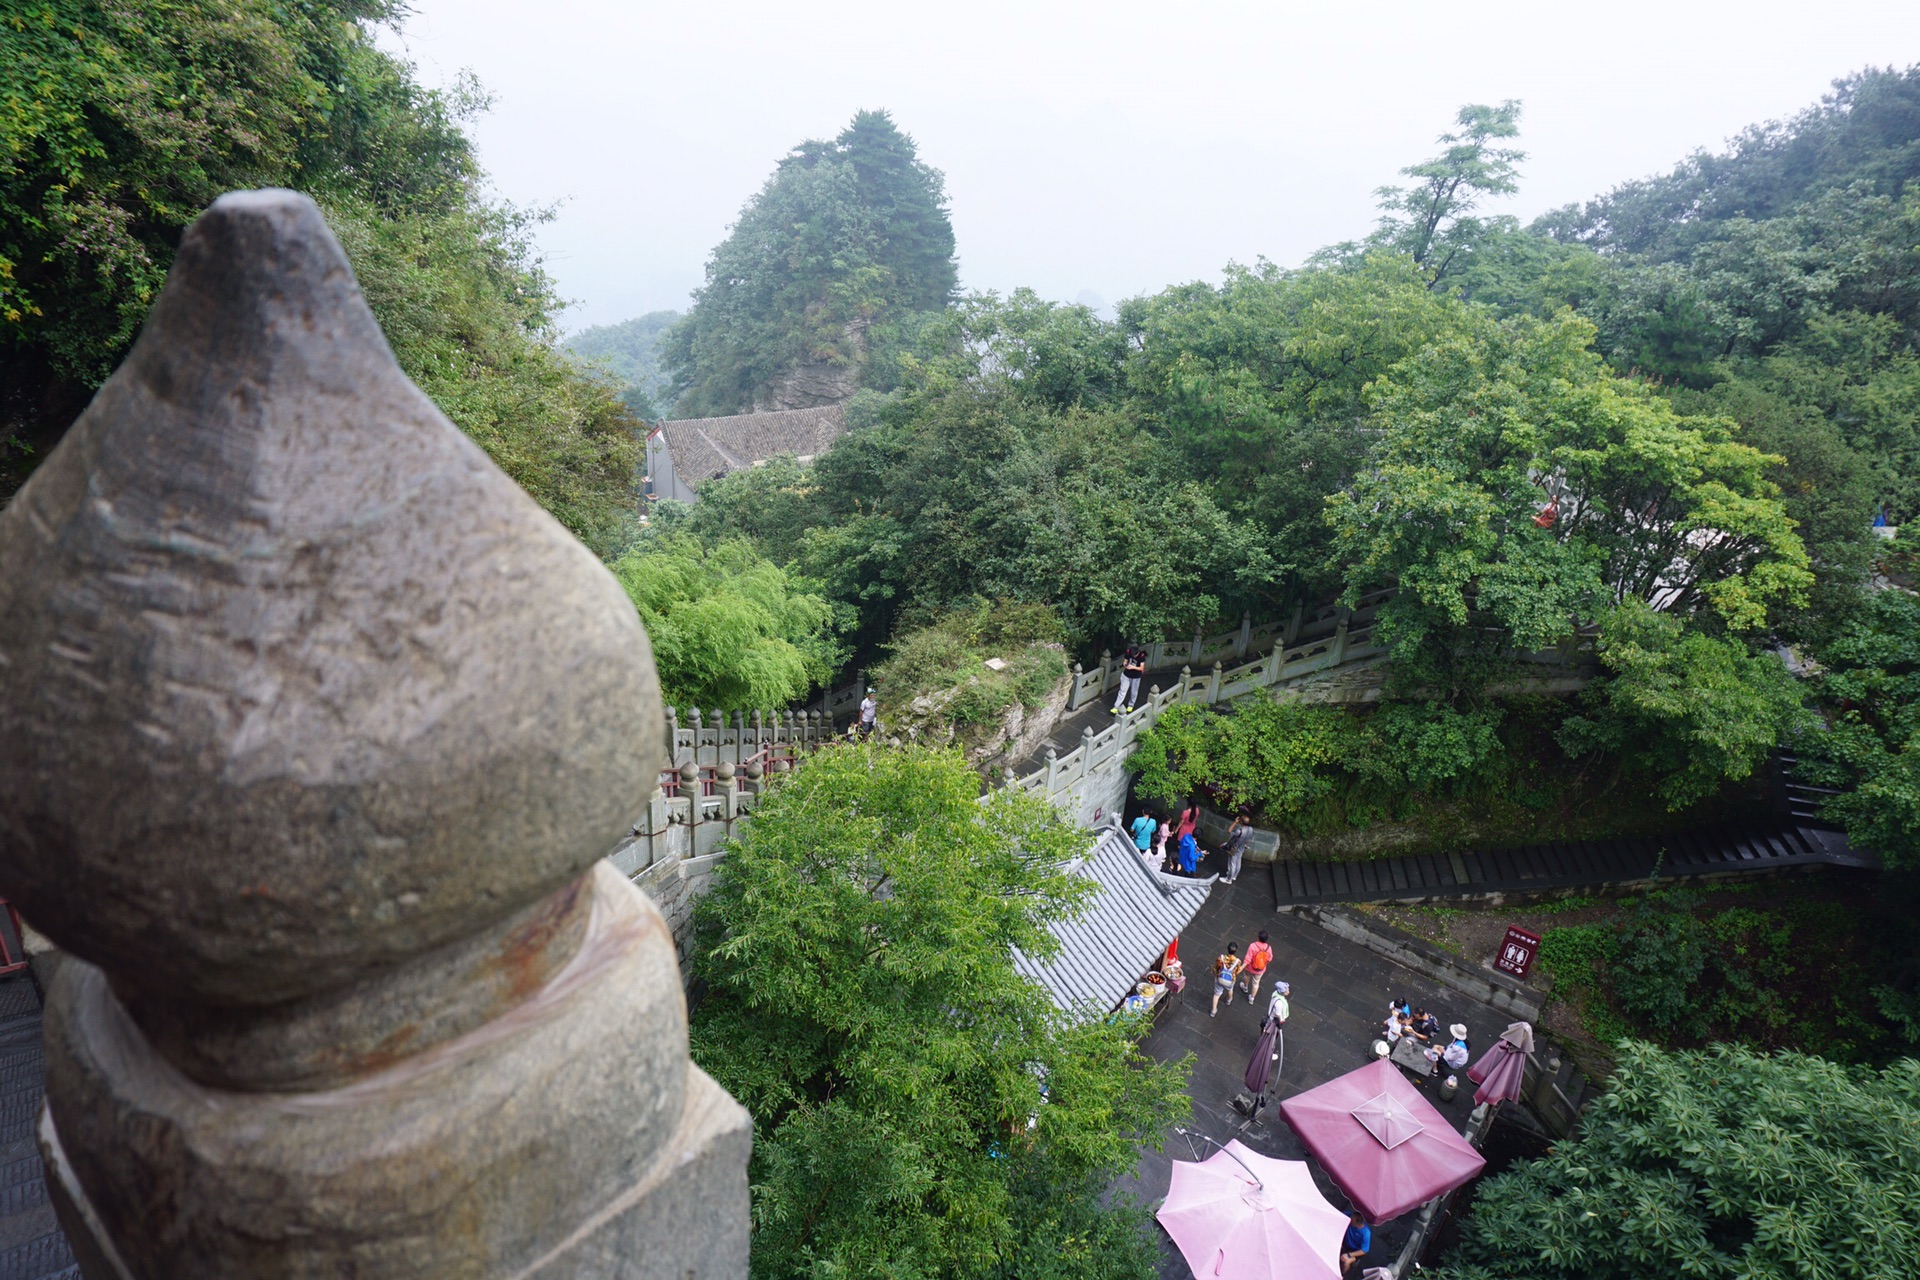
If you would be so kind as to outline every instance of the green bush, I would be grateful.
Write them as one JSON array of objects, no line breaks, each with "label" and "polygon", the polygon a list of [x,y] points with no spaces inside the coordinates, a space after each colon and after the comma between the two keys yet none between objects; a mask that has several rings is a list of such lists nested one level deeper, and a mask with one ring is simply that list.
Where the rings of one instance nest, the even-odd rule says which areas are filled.
[{"label": "green bush", "polygon": [[1686,911],[1655,910],[1643,901],[1617,939],[1610,972],[1612,989],[1626,1012],[1664,1033],[1697,1036],[1706,1026],[1706,1012],[1698,1004],[1696,990],[1708,968],[1711,935],[1704,924]]},{"label": "green bush", "polygon": [[1621,1043],[1618,1069],[1576,1138],[1481,1184],[1439,1280],[1640,1280],[1647,1277],[1759,1278],[1828,1277],[1862,1280],[1912,1274],[1920,1236],[1913,1206],[1920,1201],[1920,1066],[1908,1060],[1874,1073],[1799,1054],[1759,1055],[1739,1046],[1716,1045],[1703,1052],[1669,1052],[1631,1041]]},{"label": "green bush", "polygon": [[1873,982],[1875,974],[1902,972],[1900,927],[1884,928],[1845,903],[1793,897],[1705,912],[1698,892],[1665,890],[1635,901],[1616,920],[1544,930],[1539,960],[1563,994],[1584,995],[1582,1015],[1589,1036],[1604,1043],[1627,1035],[1681,1048],[1717,1040],[1812,1052],[1845,1061],[1881,1058],[1903,1045],[1920,1044],[1920,1018],[1914,1018],[1903,991]]},{"label": "green bush", "polygon": [[1295,702],[1280,702],[1254,695],[1219,709],[1182,704],[1168,710],[1140,741],[1130,764],[1138,771],[1137,791],[1146,797],[1170,804],[1190,795],[1209,794],[1224,807],[1253,809],[1275,824],[1303,833],[1336,825],[1361,826],[1405,816],[1422,796],[1453,796],[1498,776],[1509,760],[1497,731],[1502,716],[1497,709],[1464,713],[1439,703],[1388,703],[1370,714]]},{"label": "green bush", "polygon": [[689,533],[654,530],[611,566],[646,625],[665,700],[671,705],[730,710],[771,710],[786,706],[829,679],[843,657],[832,636],[832,607],[781,569],[757,554],[744,538],[710,544]]}]

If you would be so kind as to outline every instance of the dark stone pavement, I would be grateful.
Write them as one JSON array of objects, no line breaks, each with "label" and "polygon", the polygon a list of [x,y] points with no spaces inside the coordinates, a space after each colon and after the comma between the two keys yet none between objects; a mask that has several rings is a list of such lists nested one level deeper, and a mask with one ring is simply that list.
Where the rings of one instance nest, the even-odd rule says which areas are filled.
[{"label": "dark stone pavement", "polygon": [[[1174,1060],[1191,1051],[1196,1057],[1190,1088],[1194,1106],[1190,1129],[1222,1143],[1235,1137],[1257,1152],[1285,1160],[1307,1158],[1303,1147],[1271,1104],[1259,1124],[1240,1134],[1245,1117],[1231,1107],[1256,1041],[1274,977],[1293,984],[1280,1083],[1270,1091],[1275,1103],[1365,1064],[1390,1000],[1400,995],[1436,1014],[1442,1023],[1465,1022],[1476,1057],[1509,1024],[1510,1016],[1461,996],[1311,924],[1276,913],[1268,867],[1250,862],[1234,885],[1217,882],[1208,901],[1180,939],[1180,953],[1190,975],[1184,991],[1166,1001],[1143,1048],[1157,1060]],[[1261,929],[1268,930],[1276,958],[1254,1008],[1241,996],[1210,1019],[1211,961],[1231,941],[1242,955]],[[1182,1135],[1169,1133],[1161,1151],[1146,1151],[1134,1175],[1115,1188],[1152,1205],[1168,1191],[1171,1159],[1203,1159],[1215,1149],[1201,1143],[1197,1155]],[[1369,1265],[1386,1265],[1404,1245],[1417,1211],[1374,1229]],[[1474,1105],[1465,1076],[1453,1102],[1440,1104],[1433,1084],[1425,1085],[1429,1099],[1460,1130]],[[1160,1232],[1163,1280],[1188,1280],[1192,1273],[1165,1233]],[[1350,1204],[1316,1163],[1315,1179],[1330,1201],[1344,1210]]]}]

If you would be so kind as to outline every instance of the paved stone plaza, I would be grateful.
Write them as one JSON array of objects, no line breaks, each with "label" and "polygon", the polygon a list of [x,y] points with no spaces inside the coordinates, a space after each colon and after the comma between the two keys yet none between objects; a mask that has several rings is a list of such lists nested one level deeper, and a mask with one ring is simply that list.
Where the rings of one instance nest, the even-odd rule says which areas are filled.
[{"label": "paved stone plaza", "polygon": [[[1272,1106],[1265,1122],[1238,1134],[1245,1118],[1231,1106],[1257,1038],[1272,978],[1265,983],[1255,1009],[1241,997],[1209,1018],[1211,960],[1229,942],[1243,954],[1260,929],[1268,930],[1276,958],[1269,973],[1292,983],[1292,1017],[1286,1032],[1286,1052],[1276,1102],[1365,1064],[1390,999],[1401,995],[1435,1013],[1443,1024],[1465,1022],[1477,1056],[1511,1021],[1510,1016],[1453,993],[1315,925],[1276,913],[1270,875],[1266,865],[1249,864],[1235,885],[1219,884],[1179,942],[1190,977],[1185,990],[1160,1011],[1144,1048],[1157,1059],[1171,1060],[1191,1051],[1196,1057],[1190,1089],[1195,1109],[1190,1129],[1221,1142],[1236,1136],[1254,1150],[1277,1158],[1304,1159],[1303,1147]],[[1145,1153],[1136,1174],[1121,1187],[1150,1204],[1166,1195],[1172,1158],[1195,1159],[1184,1136],[1170,1133],[1162,1151]],[[1375,1229],[1369,1266],[1389,1263],[1406,1240],[1413,1214]],[[1451,1103],[1441,1104],[1430,1085],[1427,1095],[1459,1129],[1472,1109],[1471,1088],[1462,1077],[1462,1089]],[[1161,1276],[1168,1280],[1186,1280],[1192,1273],[1163,1232]],[[1345,1210],[1349,1202],[1316,1165],[1315,1178],[1331,1202]],[[1200,1158],[1213,1150],[1202,1144]]]}]

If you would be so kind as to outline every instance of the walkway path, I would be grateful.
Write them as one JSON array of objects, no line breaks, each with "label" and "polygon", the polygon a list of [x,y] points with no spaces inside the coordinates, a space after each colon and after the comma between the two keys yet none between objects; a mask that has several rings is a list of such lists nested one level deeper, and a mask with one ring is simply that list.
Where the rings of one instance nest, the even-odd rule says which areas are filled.
[{"label": "walkway path", "polygon": [[44,1059],[39,996],[29,975],[22,973],[0,981],[0,1280],[78,1280],[80,1273],[49,1202],[34,1130],[43,1096]]},{"label": "walkway path", "polygon": [[[1013,771],[1016,776],[1025,776],[1046,768],[1046,753],[1050,748],[1060,757],[1081,746],[1088,731],[1099,733],[1118,718],[1110,709],[1112,697],[1109,693],[1089,705],[1063,716],[1046,739],[1038,744],[1028,756],[1016,764]],[[1181,676],[1179,667],[1157,672],[1151,671],[1142,679],[1142,697],[1153,686],[1168,688]]]},{"label": "walkway path", "polygon": [[[1277,1099],[1294,1095],[1364,1064],[1389,1000],[1400,995],[1437,1013],[1443,1023],[1465,1022],[1476,1047],[1490,1043],[1512,1019],[1302,920],[1276,914],[1265,877],[1244,876],[1234,885],[1216,884],[1207,902],[1180,937],[1180,950],[1195,978],[1159,1012],[1144,1048],[1153,1058],[1170,1062],[1192,1052],[1197,1058],[1189,1090],[1195,1107],[1190,1129],[1221,1142],[1236,1136],[1262,1154],[1289,1159],[1306,1158],[1298,1139],[1270,1107],[1271,1121],[1238,1135],[1243,1117],[1231,1107],[1257,1036],[1267,992],[1264,988],[1256,1009],[1242,999],[1209,1018],[1210,992],[1202,970],[1227,942],[1244,949],[1260,930],[1268,930],[1275,955],[1272,972],[1293,983],[1292,1012]],[[1150,1204],[1166,1194],[1173,1159],[1195,1159],[1184,1137],[1171,1133],[1160,1152],[1146,1151],[1135,1171],[1116,1188]],[[1415,1215],[1410,1214],[1375,1230],[1374,1265],[1390,1261],[1405,1243]],[[1429,1089],[1429,1097],[1456,1128],[1463,1128],[1473,1105],[1469,1086],[1445,1104]],[[1192,1273],[1162,1232],[1162,1280],[1188,1280]],[[1315,1164],[1316,1183],[1334,1204],[1346,1208],[1348,1201]]]},{"label": "walkway path", "polygon": [[1411,855],[1350,862],[1287,859],[1270,863],[1274,896],[1279,905],[1402,900],[1608,886],[1652,879],[1759,873],[1809,865],[1877,869],[1881,863],[1874,853],[1851,849],[1842,833],[1810,824],[1782,821],[1716,831],[1628,837],[1589,842],[1552,843],[1489,851]]}]

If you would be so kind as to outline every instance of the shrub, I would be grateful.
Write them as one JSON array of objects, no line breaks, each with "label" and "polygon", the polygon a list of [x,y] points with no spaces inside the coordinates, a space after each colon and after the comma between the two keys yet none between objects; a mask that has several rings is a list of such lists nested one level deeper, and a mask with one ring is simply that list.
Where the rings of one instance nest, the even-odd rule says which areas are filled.
[{"label": "shrub", "polygon": [[1696,989],[1708,967],[1710,935],[1705,925],[1686,911],[1659,911],[1643,900],[1619,936],[1614,951],[1610,976],[1613,990],[1625,1011],[1663,1032],[1697,1035],[1704,1029],[1706,1018],[1696,999]]},{"label": "shrub", "polygon": [[1618,1071],[1575,1139],[1482,1184],[1441,1280],[1636,1280],[1641,1277],[1875,1277],[1911,1274],[1920,1232],[1912,1207],[1920,1201],[1920,1067],[1910,1060],[1874,1073],[1788,1052],[1767,1057],[1738,1046],[1717,1045],[1704,1052],[1669,1052],[1631,1041],[1621,1043]]}]

